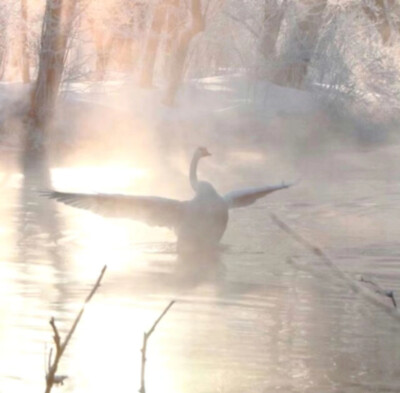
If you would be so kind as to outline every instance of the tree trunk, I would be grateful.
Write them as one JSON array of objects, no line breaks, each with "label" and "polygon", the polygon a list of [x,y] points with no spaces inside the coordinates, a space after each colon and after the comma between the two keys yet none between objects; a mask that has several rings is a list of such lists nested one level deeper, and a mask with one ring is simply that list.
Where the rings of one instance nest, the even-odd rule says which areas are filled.
[{"label": "tree trunk", "polygon": [[105,79],[106,74],[110,57],[111,49],[113,41],[113,38],[108,36],[104,38],[100,35],[96,35],[95,39],[96,53],[96,71],[95,69],[96,80],[100,81]]},{"label": "tree trunk", "polygon": [[71,29],[76,0],[47,0],[42,27],[41,44],[39,59],[39,67],[37,79],[31,97],[29,116],[26,120],[26,132],[24,152],[21,158],[22,170],[25,178],[24,182],[30,181],[42,188],[50,186],[51,181],[46,152],[46,137],[53,117],[64,68],[68,39]]},{"label": "tree trunk", "polygon": [[323,15],[327,5],[327,0],[300,0],[301,7],[305,7],[305,12],[296,15],[296,22],[289,35],[284,52],[280,59],[279,65],[279,71],[274,75],[273,79],[276,83],[292,87],[299,88],[303,86],[314,51],[318,41],[319,35],[323,20]]},{"label": "tree trunk", "polygon": [[166,26],[166,48],[167,54],[170,54],[171,52],[178,33],[178,28],[179,22],[178,18],[179,0],[170,0],[170,6]]},{"label": "tree trunk", "polygon": [[26,0],[21,0],[21,18],[22,22],[21,31],[21,46],[22,68],[22,77],[23,83],[30,83],[30,67],[28,47],[27,33],[28,25],[28,20],[27,5]]},{"label": "tree trunk", "polygon": [[277,0],[267,0],[265,3],[264,16],[263,29],[259,45],[259,50],[263,57],[267,63],[268,75],[271,79],[275,72],[274,73],[277,55],[277,44],[285,11],[285,0],[280,6]]},{"label": "tree trunk", "polygon": [[[399,7],[394,0],[371,0],[371,4],[364,3],[362,7],[365,14],[374,24],[381,38],[384,45],[388,44],[392,35],[392,29],[400,30],[399,13]],[[397,6],[397,10],[395,9]]]},{"label": "tree trunk", "polygon": [[42,29],[41,44],[38,75],[34,89],[32,93],[30,115],[34,127],[39,133],[43,134],[49,121],[53,115],[64,68],[65,59],[67,52],[67,44],[72,24],[73,15],[75,7],[76,0],[47,0]]},{"label": "tree trunk", "polygon": [[277,4],[277,0],[267,1],[265,5],[264,18],[264,22],[263,31],[261,39],[260,48],[265,57],[274,56],[276,52],[276,45],[279,35],[284,14],[284,6]]},{"label": "tree trunk", "polygon": [[120,62],[121,70],[126,72],[131,73],[138,64],[137,61],[141,46],[140,42],[142,42],[145,31],[145,21],[147,14],[148,5],[142,2],[129,0],[124,3],[125,11],[130,16],[124,27],[124,36],[121,40]]},{"label": "tree trunk", "polygon": [[95,72],[94,72],[96,80],[103,80],[105,76],[110,57],[110,53],[113,41],[112,35],[107,27],[103,25],[102,20],[98,18],[88,18],[88,24],[94,41],[96,56]]},{"label": "tree trunk", "polygon": [[153,77],[156,58],[161,39],[161,34],[166,18],[169,0],[160,0],[159,4],[155,8],[149,34],[144,51],[144,57],[142,66],[142,70],[140,78],[140,83],[142,87],[152,87],[153,83]]},{"label": "tree trunk", "polygon": [[8,22],[5,10],[0,8],[0,80],[2,79],[6,70],[7,57],[8,53]]},{"label": "tree trunk", "polygon": [[174,104],[177,92],[183,79],[185,62],[191,41],[200,32],[204,31],[205,25],[204,17],[201,11],[201,0],[191,0],[191,16],[192,22],[190,26],[179,36],[175,51],[172,57],[169,72],[169,78],[165,97],[163,103],[171,107]]}]

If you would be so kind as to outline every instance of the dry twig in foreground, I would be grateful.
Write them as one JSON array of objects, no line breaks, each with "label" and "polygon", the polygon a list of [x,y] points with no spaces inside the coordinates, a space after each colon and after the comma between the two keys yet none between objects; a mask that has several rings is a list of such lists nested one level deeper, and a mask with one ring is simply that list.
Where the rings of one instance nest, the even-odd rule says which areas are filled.
[{"label": "dry twig in foreground", "polygon": [[50,393],[53,385],[62,384],[66,376],[56,375],[57,370],[59,362],[75,330],[83,314],[86,305],[91,299],[98,288],[105,272],[107,266],[105,265],[102,270],[98,278],[91,291],[84,302],[69,331],[63,343],[62,342],[53,316],[49,322],[53,330],[54,334],[53,338],[55,346],[55,357],[53,362],[52,359],[52,351],[50,350],[48,362],[48,369],[46,375],[46,388],[45,393]]},{"label": "dry twig in foreground", "polygon": [[172,306],[175,302],[175,300],[172,300],[164,310],[159,317],[154,323],[151,328],[148,332],[144,332],[143,342],[143,346],[141,350],[142,354],[141,371],[141,387],[139,391],[141,393],[145,393],[145,372],[146,358],[147,342],[153,332],[158,324]]}]

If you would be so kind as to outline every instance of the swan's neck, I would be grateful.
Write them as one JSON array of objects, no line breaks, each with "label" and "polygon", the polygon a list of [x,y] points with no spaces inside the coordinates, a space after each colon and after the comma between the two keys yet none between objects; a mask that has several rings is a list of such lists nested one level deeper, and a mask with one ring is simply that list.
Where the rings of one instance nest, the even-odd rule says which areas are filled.
[{"label": "swan's neck", "polygon": [[200,156],[197,154],[195,154],[192,159],[190,167],[190,181],[192,188],[196,191],[198,187],[197,170],[198,163],[200,159]]}]

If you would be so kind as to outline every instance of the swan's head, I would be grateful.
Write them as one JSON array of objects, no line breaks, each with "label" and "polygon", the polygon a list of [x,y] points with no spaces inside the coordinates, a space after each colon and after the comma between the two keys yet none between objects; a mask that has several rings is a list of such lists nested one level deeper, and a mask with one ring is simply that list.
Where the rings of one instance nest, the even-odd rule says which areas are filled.
[{"label": "swan's head", "polygon": [[204,157],[211,156],[211,153],[206,149],[208,148],[202,147],[198,147],[195,153],[195,155],[199,157],[200,158]]}]

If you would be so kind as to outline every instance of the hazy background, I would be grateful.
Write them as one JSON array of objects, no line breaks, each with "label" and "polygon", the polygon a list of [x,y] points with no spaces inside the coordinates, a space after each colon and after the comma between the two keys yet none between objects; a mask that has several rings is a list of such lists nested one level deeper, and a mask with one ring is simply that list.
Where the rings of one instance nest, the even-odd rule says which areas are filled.
[{"label": "hazy background", "polygon": [[[322,0],[284,0],[244,1],[200,0],[120,1],[2,0],[0,9],[0,393],[44,390],[45,359],[52,342],[49,320],[53,315],[64,334],[104,263],[109,266],[101,288],[89,305],[60,366],[60,373],[70,376],[61,390],[68,392],[132,391],[139,389],[141,337],[172,298],[178,300],[150,339],[147,391],[200,392],[398,392],[400,361],[398,322],[387,310],[391,300],[369,290],[381,307],[337,277],[314,255],[294,242],[271,221],[270,213],[275,213],[306,238],[324,249],[352,282],[359,283],[361,275],[386,290],[399,291],[399,156],[398,126],[399,94],[399,5],[393,0],[334,1]],[[121,220],[111,220],[45,200],[36,191],[50,187],[68,191],[125,193],[189,199],[192,195],[188,179],[189,160],[198,145],[206,146],[213,155],[200,163],[199,177],[211,182],[221,194],[237,188],[296,181],[296,186],[276,193],[250,207],[232,212],[220,255],[182,258],[175,254],[175,237],[169,230]]]}]

